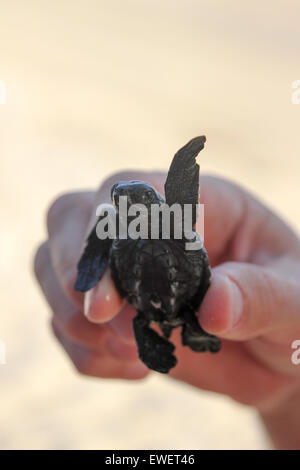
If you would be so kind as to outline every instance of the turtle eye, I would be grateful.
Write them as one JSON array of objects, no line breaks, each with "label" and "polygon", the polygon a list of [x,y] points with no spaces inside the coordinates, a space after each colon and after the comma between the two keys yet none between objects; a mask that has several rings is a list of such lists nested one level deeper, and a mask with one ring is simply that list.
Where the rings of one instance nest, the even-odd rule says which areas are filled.
[{"label": "turtle eye", "polygon": [[153,201],[154,197],[154,195],[152,191],[147,191],[147,198],[149,201]]}]

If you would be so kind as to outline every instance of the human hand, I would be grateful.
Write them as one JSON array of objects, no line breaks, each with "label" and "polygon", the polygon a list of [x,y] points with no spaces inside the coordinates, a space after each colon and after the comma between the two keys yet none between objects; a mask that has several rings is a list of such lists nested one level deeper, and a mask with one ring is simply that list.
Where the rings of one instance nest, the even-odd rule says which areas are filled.
[{"label": "human hand", "polygon": [[[217,355],[195,353],[181,345],[179,330],[173,332],[172,341],[176,346],[177,365],[168,375],[203,389],[225,394],[240,402],[255,406],[264,413],[274,409],[300,387],[299,369],[291,363],[291,344],[296,339],[300,339],[300,315],[298,289],[300,278],[300,241],[289,227],[272,212],[241,188],[227,181],[213,177],[201,176],[201,201],[205,206],[205,243],[213,270],[212,282],[200,309],[199,320],[203,329],[224,339],[222,349]],[[48,212],[48,240],[39,248],[35,260],[35,272],[45,296],[54,314],[52,322],[54,332],[79,371],[91,376],[136,379],[144,377],[150,372],[138,359],[132,328],[132,319],[135,314],[134,310],[121,299],[107,271],[98,285],[86,295],[84,306],[83,294],[74,291],[73,287],[76,276],[76,267],[87,233],[95,221],[95,209],[101,202],[109,202],[110,186],[118,180],[142,179],[151,183],[162,193],[165,175],[161,173],[132,173],[119,173],[107,180],[97,192],[70,193],[56,200]]]}]

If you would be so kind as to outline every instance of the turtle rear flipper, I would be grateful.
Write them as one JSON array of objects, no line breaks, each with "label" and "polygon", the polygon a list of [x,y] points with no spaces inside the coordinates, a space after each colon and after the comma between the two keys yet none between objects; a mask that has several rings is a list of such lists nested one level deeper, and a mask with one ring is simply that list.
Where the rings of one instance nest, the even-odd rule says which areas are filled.
[{"label": "turtle rear flipper", "polygon": [[210,351],[212,353],[218,352],[221,348],[221,343],[219,339],[215,336],[208,333],[202,329],[198,322],[196,315],[192,311],[186,310],[182,315],[185,323],[182,328],[182,344],[185,346],[189,346],[193,351],[200,352]]},{"label": "turtle rear flipper", "polygon": [[177,364],[177,360],[173,353],[175,347],[171,342],[161,336],[155,331],[149,327],[149,322],[144,318],[143,314],[139,313],[133,320],[133,326],[138,349],[139,357],[146,366],[151,369],[161,373],[166,373]]},{"label": "turtle rear flipper", "polygon": [[215,336],[209,334],[203,330],[199,331],[191,330],[188,325],[184,325],[182,331],[182,344],[185,346],[189,346],[193,351],[198,352],[203,352],[208,351],[212,353],[220,352],[221,347],[221,343],[219,339]]}]

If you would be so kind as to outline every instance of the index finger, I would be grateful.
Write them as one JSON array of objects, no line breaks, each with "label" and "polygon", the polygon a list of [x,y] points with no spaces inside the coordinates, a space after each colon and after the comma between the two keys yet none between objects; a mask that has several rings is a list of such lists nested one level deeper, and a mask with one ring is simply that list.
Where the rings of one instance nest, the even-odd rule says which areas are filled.
[{"label": "index finger", "polygon": [[61,286],[69,299],[76,305],[82,309],[83,305],[83,295],[74,290],[74,284],[76,277],[77,264],[82,245],[85,237],[86,226],[90,218],[94,200],[95,192],[91,191],[87,192],[77,192],[64,194],[57,198],[51,205],[47,214],[47,226],[51,261]]},{"label": "index finger", "polygon": [[77,265],[83,247],[88,225],[93,216],[96,194],[101,194],[101,191],[97,192],[87,192],[69,193],[58,198],[51,206],[48,212],[47,222],[49,237],[49,246],[51,257],[53,267],[56,273],[61,286],[69,299],[83,311],[85,304],[85,309],[86,315],[89,320],[97,322],[97,318],[100,306],[101,312],[100,318],[106,321],[119,312],[123,302],[118,293],[107,271],[100,282],[96,287],[96,294],[99,292],[101,302],[99,306],[98,295],[96,295],[96,309],[94,305],[89,314],[89,309],[87,305],[91,304],[90,299],[94,299],[95,290],[83,294],[74,290],[74,286],[77,274]]}]

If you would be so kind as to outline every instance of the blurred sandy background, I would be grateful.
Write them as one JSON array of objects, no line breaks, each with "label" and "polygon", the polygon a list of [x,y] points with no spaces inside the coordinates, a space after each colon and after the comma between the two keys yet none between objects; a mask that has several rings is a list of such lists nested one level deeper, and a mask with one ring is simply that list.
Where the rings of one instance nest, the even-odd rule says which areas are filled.
[{"label": "blurred sandy background", "polygon": [[260,1],[184,0],[54,0],[0,0],[0,77],[7,85],[7,105],[0,105],[0,118],[1,306],[0,337],[7,346],[7,365],[0,365],[0,445],[1,449],[24,448],[70,449],[101,448],[190,448],[194,449],[241,448],[268,448],[268,442],[253,411],[218,395],[198,391],[156,375],[140,383],[87,379],[77,375],[48,330],[49,312],[35,284],[31,271],[31,261],[35,247],[44,236],[44,211],[57,193],[74,188],[94,187],[112,171],[128,168],[166,168],[175,151],[190,138],[204,132],[209,140],[200,162],[202,170],[229,177],[245,185],[300,229],[299,183],[300,107],[291,104],[291,83],[299,78],[300,4],[295,0]]}]

